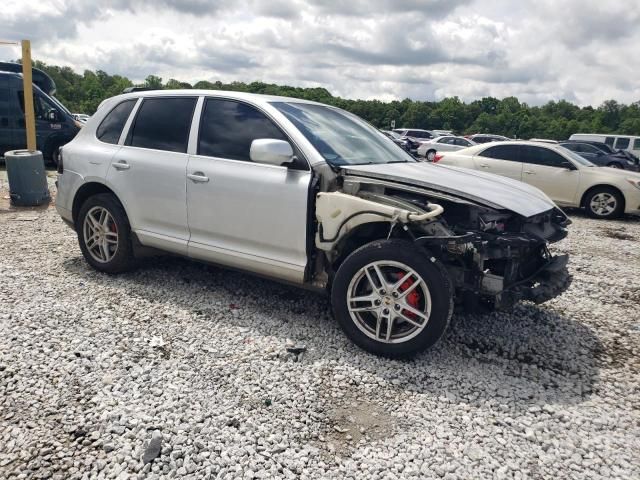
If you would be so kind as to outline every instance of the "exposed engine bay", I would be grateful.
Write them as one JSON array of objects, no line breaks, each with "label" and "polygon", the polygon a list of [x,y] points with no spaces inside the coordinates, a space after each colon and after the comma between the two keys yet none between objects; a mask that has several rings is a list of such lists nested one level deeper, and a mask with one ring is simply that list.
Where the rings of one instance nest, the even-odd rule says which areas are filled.
[{"label": "exposed engine bay", "polygon": [[317,226],[315,234],[315,247],[318,251],[313,269],[313,281],[317,286],[330,281],[333,266],[367,238],[402,238],[422,247],[427,254],[425,258],[444,266],[455,288],[455,301],[473,310],[480,303],[505,310],[521,299],[542,303],[560,294],[569,286],[571,279],[567,269],[568,255],[553,256],[547,246],[564,238],[570,221],[560,209],[556,208],[528,217],[475,198],[467,198],[459,194],[409,183],[370,177],[343,170],[337,176],[332,188],[317,193],[315,207]]}]

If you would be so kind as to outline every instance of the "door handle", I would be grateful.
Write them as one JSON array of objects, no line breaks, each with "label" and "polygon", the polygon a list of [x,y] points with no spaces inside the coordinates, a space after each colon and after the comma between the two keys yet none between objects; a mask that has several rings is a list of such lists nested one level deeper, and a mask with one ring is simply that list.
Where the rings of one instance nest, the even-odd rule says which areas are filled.
[{"label": "door handle", "polygon": [[480,164],[480,167],[483,168],[489,168],[489,165],[487,164]]},{"label": "door handle", "polygon": [[205,176],[204,173],[200,172],[196,172],[191,174],[187,174],[187,178],[191,180],[196,183],[205,183],[209,182],[209,177]]},{"label": "door handle", "polygon": [[112,164],[112,165],[115,169],[120,170],[127,170],[131,167],[130,166],[126,161],[121,160],[119,161]]},{"label": "door handle", "polygon": [[527,170],[522,173],[524,173],[528,175],[534,175],[535,173],[535,172]]}]

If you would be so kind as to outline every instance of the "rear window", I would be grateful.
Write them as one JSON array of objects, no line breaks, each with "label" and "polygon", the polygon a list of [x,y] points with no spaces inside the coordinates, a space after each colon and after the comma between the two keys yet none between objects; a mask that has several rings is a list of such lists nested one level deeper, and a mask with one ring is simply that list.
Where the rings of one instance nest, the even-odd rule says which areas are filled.
[{"label": "rear window", "polygon": [[145,98],[139,110],[127,140],[127,145],[138,147],[182,153],[186,153],[192,117],[196,102],[196,98],[190,97],[172,97],[167,98]]},{"label": "rear window", "polygon": [[617,149],[627,149],[630,143],[630,139],[628,138],[617,138],[615,145],[616,150]]},{"label": "rear window", "polygon": [[100,124],[96,132],[97,138],[103,142],[113,144],[117,144],[119,140],[123,128],[137,100],[135,99],[130,99],[120,103],[110,111]]}]

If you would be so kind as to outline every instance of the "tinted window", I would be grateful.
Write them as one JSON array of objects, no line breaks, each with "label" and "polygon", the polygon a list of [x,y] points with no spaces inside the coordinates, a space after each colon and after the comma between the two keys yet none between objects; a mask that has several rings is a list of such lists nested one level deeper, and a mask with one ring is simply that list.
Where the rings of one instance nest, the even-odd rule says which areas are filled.
[{"label": "tinted window", "polygon": [[526,163],[554,167],[561,167],[563,163],[567,163],[567,160],[559,154],[549,149],[535,146],[522,146],[521,157],[522,155],[522,161]]},{"label": "tinted window", "polygon": [[144,148],[186,153],[191,121],[196,101],[196,98],[184,98],[146,98],[139,109],[127,140],[127,145]]},{"label": "tinted window", "polygon": [[253,140],[266,138],[288,140],[276,125],[261,112],[253,107],[243,103],[227,100],[207,99],[205,105],[200,128],[200,135],[197,154],[246,161],[250,161],[249,151]]},{"label": "tinted window", "polygon": [[520,161],[520,147],[516,145],[499,145],[488,148],[479,154],[479,156],[490,158],[500,159],[514,161]]},{"label": "tinted window", "polygon": [[583,152],[597,154],[602,151],[597,148],[591,145],[587,144],[581,144],[582,150]]},{"label": "tinted window", "polygon": [[131,99],[120,103],[108,113],[101,123],[97,130],[96,135],[98,139],[106,143],[117,144],[124,126],[137,100],[135,99]]},{"label": "tinted window", "polygon": [[454,143],[459,146],[466,147],[472,146],[471,145],[467,140],[460,138],[456,138],[455,140],[454,138]]},{"label": "tinted window", "polygon": [[628,138],[617,138],[615,145],[616,150],[617,149],[627,149],[630,143],[630,139]]},{"label": "tinted window", "polygon": [[635,139],[634,142],[633,146],[633,150],[640,150],[640,139]]},{"label": "tinted window", "polygon": [[605,145],[606,144],[612,147],[614,143],[614,137],[606,137],[605,141]]},{"label": "tinted window", "polygon": [[560,144],[560,145],[569,150],[576,152],[581,152],[581,144],[563,143],[564,144]]}]

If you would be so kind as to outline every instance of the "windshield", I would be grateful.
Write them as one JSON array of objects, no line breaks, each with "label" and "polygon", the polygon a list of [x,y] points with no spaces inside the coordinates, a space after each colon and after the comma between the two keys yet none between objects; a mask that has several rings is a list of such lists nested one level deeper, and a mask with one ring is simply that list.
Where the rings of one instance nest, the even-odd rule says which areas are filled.
[{"label": "windshield", "polygon": [[330,165],[334,166],[395,163],[402,162],[415,162],[413,158],[382,133],[356,116],[335,108],[322,105],[300,103],[275,102],[271,104],[287,117],[300,131]]},{"label": "windshield", "polygon": [[596,165],[591,162],[578,154],[564,147],[560,146],[561,147],[557,147],[562,150],[562,153],[569,157],[580,165],[588,167],[595,167]]}]

